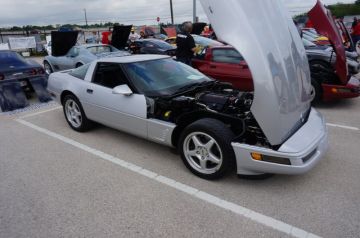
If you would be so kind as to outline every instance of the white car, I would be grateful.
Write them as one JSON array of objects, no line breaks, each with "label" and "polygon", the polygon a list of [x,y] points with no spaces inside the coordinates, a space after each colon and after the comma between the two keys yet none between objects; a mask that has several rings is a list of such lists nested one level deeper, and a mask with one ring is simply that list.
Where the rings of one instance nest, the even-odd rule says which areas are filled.
[{"label": "white car", "polygon": [[[325,154],[327,147],[327,132],[325,122],[321,114],[311,107],[311,89],[310,74],[305,50],[296,28],[284,7],[282,1],[235,1],[201,0],[202,4],[218,36],[236,48],[245,58],[252,72],[254,84],[254,93],[246,93],[233,89],[230,85],[213,81],[195,69],[173,60],[167,56],[142,55],[100,59],[77,69],[51,74],[48,83],[48,91],[63,107],[66,120],[72,129],[79,131],[87,131],[94,121],[125,132],[178,149],[185,165],[196,175],[206,179],[215,179],[224,175],[235,166],[238,174],[245,175],[261,175],[266,173],[299,174],[311,170]],[[260,24],[253,19],[258,19],[264,27],[261,31],[256,27]],[[267,9],[262,11],[254,11],[260,8]]]}]

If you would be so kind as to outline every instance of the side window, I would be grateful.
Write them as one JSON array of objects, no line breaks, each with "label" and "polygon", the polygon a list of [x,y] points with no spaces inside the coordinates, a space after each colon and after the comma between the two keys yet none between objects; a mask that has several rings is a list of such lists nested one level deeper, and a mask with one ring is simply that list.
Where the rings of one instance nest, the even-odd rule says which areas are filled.
[{"label": "side window", "polygon": [[71,57],[75,57],[78,56],[79,52],[79,49],[76,47],[72,47],[74,48],[71,48],[67,54],[67,56]]},{"label": "side window", "polygon": [[119,64],[113,63],[98,63],[96,69],[93,80],[93,83],[98,84],[105,87],[111,88],[111,89],[116,87],[120,85],[127,84],[127,81],[125,76]]},{"label": "side window", "polygon": [[87,64],[85,65],[84,65],[78,68],[72,70],[69,74],[77,78],[84,80],[87,73],[88,69],[90,65],[91,64]]},{"label": "side window", "polygon": [[215,62],[224,63],[239,64],[244,58],[240,55],[242,54],[238,53],[235,49],[214,49],[213,52],[213,61]]},{"label": "side window", "polygon": [[154,48],[155,46],[155,44],[150,42],[146,42],[145,45],[145,47]]}]

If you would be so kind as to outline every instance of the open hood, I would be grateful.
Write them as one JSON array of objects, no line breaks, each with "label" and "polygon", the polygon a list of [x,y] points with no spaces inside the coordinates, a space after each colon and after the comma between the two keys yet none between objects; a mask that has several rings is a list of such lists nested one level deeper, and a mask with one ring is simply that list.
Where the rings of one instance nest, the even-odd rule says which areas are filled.
[{"label": "open hood", "polygon": [[272,146],[280,145],[299,129],[305,121],[309,110],[312,97],[310,72],[306,52],[299,34],[292,20],[284,6],[282,0],[257,0],[247,1],[229,0],[225,1],[213,0],[201,0],[204,9],[218,37],[236,48],[244,57],[252,73],[254,85],[254,99],[251,109],[252,113]]},{"label": "open hood", "polygon": [[57,57],[58,56],[62,56],[66,55],[71,48],[75,45],[76,45],[78,36],[78,31],[70,31],[64,32],[56,31],[52,31],[51,34],[52,46],[51,44],[52,55]]},{"label": "open hood", "polygon": [[342,37],[337,27],[333,17],[330,11],[326,9],[322,3],[318,0],[313,9],[308,13],[308,15],[318,33],[327,37],[333,47],[336,54],[336,64],[335,66],[336,72],[342,84],[346,85],[348,81],[347,74],[347,70],[345,50],[343,43]]},{"label": "open hood", "polygon": [[177,34],[176,27],[164,27],[162,28],[163,30],[166,34],[168,38],[175,37],[176,37]]},{"label": "open hood", "polygon": [[132,25],[126,25],[128,26],[121,25],[117,25],[113,27],[112,38],[111,45],[118,49],[123,49],[126,47],[132,27]]},{"label": "open hood", "polygon": [[191,33],[191,34],[200,35],[203,31],[205,27],[208,24],[204,23],[194,23],[193,25],[193,29]]}]

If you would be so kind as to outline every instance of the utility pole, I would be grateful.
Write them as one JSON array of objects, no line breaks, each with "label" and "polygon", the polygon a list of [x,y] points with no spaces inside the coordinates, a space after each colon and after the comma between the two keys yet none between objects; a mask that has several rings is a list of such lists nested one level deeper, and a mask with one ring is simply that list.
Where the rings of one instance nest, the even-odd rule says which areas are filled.
[{"label": "utility pole", "polygon": [[173,26],[174,24],[174,18],[173,9],[173,5],[172,0],[170,0],[170,6],[171,18],[171,22]]},{"label": "utility pole", "polygon": [[196,23],[197,21],[197,17],[196,14],[197,16],[196,11],[196,0],[193,0],[193,23]]},{"label": "utility pole", "polygon": [[85,7],[83,10],[84,10],[85,16],[86,28],[88,28],[87,14]]}]

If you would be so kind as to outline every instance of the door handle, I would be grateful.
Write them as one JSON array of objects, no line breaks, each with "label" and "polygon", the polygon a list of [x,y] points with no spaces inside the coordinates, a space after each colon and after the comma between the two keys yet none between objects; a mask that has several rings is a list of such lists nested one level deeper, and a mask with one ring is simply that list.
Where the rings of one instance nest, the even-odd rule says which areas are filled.
[{"label": "door handle", "polygon": [[93,90],[92,89],[88,89],[85,91],[89,94],[93,94]]}]

